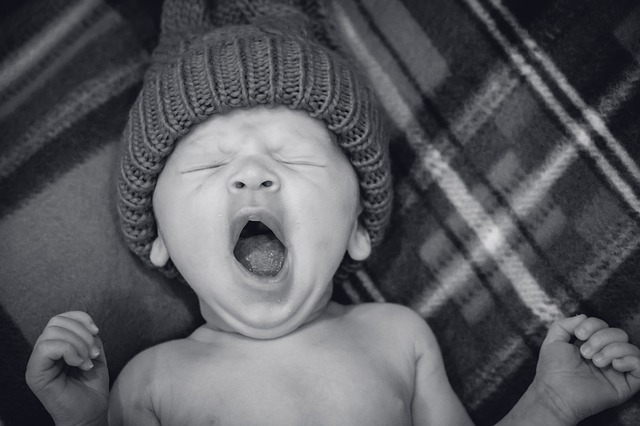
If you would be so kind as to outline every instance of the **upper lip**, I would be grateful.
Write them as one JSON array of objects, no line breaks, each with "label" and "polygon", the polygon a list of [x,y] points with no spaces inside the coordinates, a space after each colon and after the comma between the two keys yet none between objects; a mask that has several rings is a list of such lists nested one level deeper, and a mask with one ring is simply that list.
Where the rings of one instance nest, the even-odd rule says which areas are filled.
[{"label": "upper lip", "polygon": [[232,250],[235,246],[243,229],[249,221],[257,221],[261,222],[271,230],[284,246],[285,242],[285,235],[282,223],[278,216],[268,209],[261,207],[243,207],[232,218],[230,226]]}]

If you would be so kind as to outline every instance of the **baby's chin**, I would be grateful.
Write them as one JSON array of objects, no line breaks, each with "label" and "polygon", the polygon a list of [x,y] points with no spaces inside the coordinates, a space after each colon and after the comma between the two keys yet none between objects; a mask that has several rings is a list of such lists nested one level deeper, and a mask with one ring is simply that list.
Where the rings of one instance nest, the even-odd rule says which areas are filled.
[{"label": "baby's chin", "polygon": [[235,333],[250,338],[264,340],[281,338],[295,332],[302,327],[316,320],[326,309],[330,302],[331,292],[330,288],[313,303],[308,299],[298,305],[289,301],[283,301],[277,304],[262,304],[258,306],[247,307],[236,314],[229,312],[219,314],[213,313],[213,309],[208,309],[201,304],[201,310],[209,328]]}]

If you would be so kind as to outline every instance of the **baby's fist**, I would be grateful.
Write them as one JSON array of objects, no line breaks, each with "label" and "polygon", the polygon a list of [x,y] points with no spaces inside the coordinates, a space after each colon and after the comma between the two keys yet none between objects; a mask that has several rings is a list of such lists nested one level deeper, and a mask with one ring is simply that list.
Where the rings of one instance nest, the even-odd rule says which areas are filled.
[{"label": "baby's fist", "polygon": [[[562,319],[552,324],[542,345],[534,384],[548,404],[566,424],[572,424],[612,406],[618,405],[628,399],[640,389],[640,350],[634,345],[628,342],[628,335],[621,329],[610,327],[601,319],[579,315],[574,317]],[[574,337],[578,339],[578,346],[570,342]]]},{"label": "baby's fist", "polygon": [[106,416],[108,401],[108,373],[102,343],[97,336],[98,329],[89,315],[78,310],[57,315],[50,320],[36,342],[27,366],[25,377],[29,387],[40,400],[57,424],[87,424]]}]

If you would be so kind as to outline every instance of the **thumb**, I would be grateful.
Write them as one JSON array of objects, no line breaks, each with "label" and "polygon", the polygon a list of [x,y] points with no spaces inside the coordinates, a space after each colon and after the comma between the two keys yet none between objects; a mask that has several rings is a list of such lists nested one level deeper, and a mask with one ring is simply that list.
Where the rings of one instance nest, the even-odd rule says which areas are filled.
[{"label": "thumb", "polygon": [[640,391],[640,355],[636,354],[628,355],[621,358],[617,358],[612,361],[613,368],[618,372],[622,374],[628,386],[629,392],[627,396],[625,396],[623,400],[627,400],[628,399]]},{"label": "thumb", "polygon": [[571,339],[576,329],[588,316],[581,314],[576,316],[562,319],[556,321],[551,325],[543,342],[542,346],[555,342],[564,342],[568,343]]},{"label": "thumb", "polygon": [[95,336],[94,339],[100,351],[99,356],[94,359],[94,363],[104,365],[102,366],[107,367],[107,361],[104,346],[102,341],[99,336]]}]

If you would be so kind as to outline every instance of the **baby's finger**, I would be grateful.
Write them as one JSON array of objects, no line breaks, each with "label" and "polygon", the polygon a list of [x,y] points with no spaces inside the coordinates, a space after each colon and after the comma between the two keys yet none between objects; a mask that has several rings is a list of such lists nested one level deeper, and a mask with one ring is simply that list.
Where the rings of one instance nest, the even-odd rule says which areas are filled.
[{"label": "baby's finger", "polygon": [[[100,351],[96,343],[94,335],[91,330],[88,329],[86,323],[64,315],[59,315],[52,318],[48,323],[47,328],[52,327],[57,327],[69,330],[83,340],[89,348],[89,353],[92,358],[98,357]],[[47,335],[48,333],[46,328],[43,334]]]},{"label": "baby's finger", "polygon": [[612,361],[612,365],[615,370],[622,372],[628,373],[638,379],[640,379],[640,355],[629,355],[621,358],[617,358]]},{"label": "baby's finger", "polygon": [[608,324],[604,321],[598,318],[593,317],[589,317],[583,321],[575,331],[575,335],[578,339],[583,340],[587,340],[596,332],[600,330],[608,327]]},{"label": "baby's finger", "polygon": [[66,317],[77,321],[85,325],[89,329],[92,334],[97,334],[99,330],[95,323],[90,315],[85,312],[81,311],[68,311],[57,316]]},{"label": "baby's finger", "polygon": [[68,341],[60,340],[44,340],[38,343],[40,349],[47,354],[47,358],[50,360],[50,364],[52,364],[56,361],[63,359],[67,365],[79,367],[84,363],[85,359],[74,344]]},{"label": "baby's finger", "polygon": [[103,344],[101,340],[98,336],[95,336],[95,341],[99,351],[98,355],[94,358],[92,358],[95,364],[96,363],[101,363],[105,365],[106,367],[107,363],[106,356]]},{"label": "baby's finger", "polygon": [[72,344],[66,341],[60,340],[39,340],[36,344],[27,365],[25,376],[26,382],[31,389],[36,392],[47,384],[51,379],[59,374],[60,370],[59,362],[62,358],[66,364],[77,367],[83,364],[84,361]]},{"label": "baby's finger", "polygon": [[582,354],[585,358],[590,359],[596,354],[600,352],[605,346],[615,343],[628,343],[628,336],[626,332],[617,328],[604,328],[593,333],[586,342],[581,345],[580,350]]},{"label": "baby's finger", "polygon": [[605,367],[611,363],[616,359],[621,359],[630,356],[636,356],[640,357],[640,349],[631,344],[623,342],[615,342],[617,343],[612,343],[606,346],[600,351],[594,354],[591,359],[596,366],[601,368]]},{"label": "baby's finger", "polygon": [[578,326],[579,326],[584,322],[587,317],[583,314],[581,314],[576,316],[562,319],[556,321],[551,325],[543,342],[543,345],[558,341],[565,342],[569,342],[572,335]]},{"label": "baby's finger", "polygon": [[48,341],[62,341],[68,343],[80,357],[86,360],[90,359],[90,353],[92,349],[85,341],[73,331],[66,328],[54,325],[51,325],[46,327],[42,335],[37,340],[36,345],[41,342]]}]

